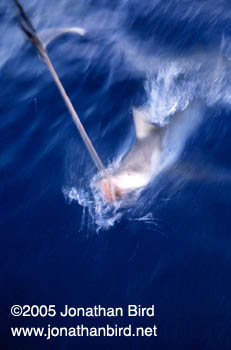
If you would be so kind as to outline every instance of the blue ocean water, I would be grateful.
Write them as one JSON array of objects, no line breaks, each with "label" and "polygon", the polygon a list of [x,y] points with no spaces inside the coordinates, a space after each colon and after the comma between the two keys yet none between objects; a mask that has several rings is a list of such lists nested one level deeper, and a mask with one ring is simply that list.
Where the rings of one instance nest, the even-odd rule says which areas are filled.
[{"label": "blue ocean water", "polygon": [[[5,1],[0,4],[0,29],[1,33],[0,64],[0,154],[1,246],[1,349],[109,349],[188,349],[229,350],[231,346],[230,328],[231,292],[230,272],[231,268],[231,227],[230,220],[231,198],[231,39],[231,9],[228,1],[172,1],[124,0],[110,1],[36,0],[22,3],[39,33],[43,29],[78,26],[86,29],[86,36],[64,35],[49,45],[49,54],[66,89],[104,164],[109,166],[129,150],[135,136],[131,110],[133,106],[149,106],[150,120],[167,126],[177,112],[194,103],[198,106],[187,115],[170,141],[166,140],[166,155],[169,161],[159,174],[142,192],[136,201],[124,207],[114,208],[102,203],[94,186],[94,179],[97,173],[46,67],[18,27],[13,4]],[[142,318],[115,320],[120,325],[132,324],[140,326],[158,324],[158,336],[149,338],[55,338],[50,341],[41,338],[11,337],[10,326],[47,326],[47,319],[12,318],[9,308],[13,305],[54,304],[62,310],[65,304],[77,306],[125,306],[132,304],[147,306],[155,304],[157,313],[154,319]],[[56,318],[48,321],[54,326],[73,326],[77,320]],[[104,324],[106,320],[84,319],[83,323],[92,326]]]}]

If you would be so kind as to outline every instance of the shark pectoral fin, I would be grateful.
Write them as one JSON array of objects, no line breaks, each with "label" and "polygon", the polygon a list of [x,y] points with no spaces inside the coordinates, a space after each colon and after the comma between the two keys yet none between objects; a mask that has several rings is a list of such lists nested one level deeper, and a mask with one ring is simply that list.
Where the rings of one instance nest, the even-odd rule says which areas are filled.
[{"label": "shark pectoral fin", "polygon": [[39,36],[45,47],[46,47],[54,40],[60,36],[64,34],[71,33],[76,34],[80,36],[84,36],[86,33],[86,32],[83,28],[79,27],[69,27],[65,28],[51,28],[43,30],[39,32]]},{"label": "shark pectoral fin", "polygon": [[135,126],[136,136],[138,140],[143,139],[150,135],[152,132],[160,130],[161,128],[147,121],[147,112],[145,109],[139,108],[141,109],[135,108],[133,106],[132,110],[133,114],[133,118]]}]

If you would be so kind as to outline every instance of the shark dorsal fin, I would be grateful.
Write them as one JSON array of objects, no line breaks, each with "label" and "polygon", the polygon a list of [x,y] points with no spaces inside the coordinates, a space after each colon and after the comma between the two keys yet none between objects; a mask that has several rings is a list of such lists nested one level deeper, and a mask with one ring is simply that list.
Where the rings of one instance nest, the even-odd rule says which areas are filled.
[{"label": "shark dorsal fin", "polygon": [[151,134],[154,130],[158,129],[158,126],[154,125],[147,121],[147,110],[146,110],[143,108],[134,108],[133,106],[132,110],[134,122],[135,126],[136,136],[137,139],[141,139],[145,138]]}]

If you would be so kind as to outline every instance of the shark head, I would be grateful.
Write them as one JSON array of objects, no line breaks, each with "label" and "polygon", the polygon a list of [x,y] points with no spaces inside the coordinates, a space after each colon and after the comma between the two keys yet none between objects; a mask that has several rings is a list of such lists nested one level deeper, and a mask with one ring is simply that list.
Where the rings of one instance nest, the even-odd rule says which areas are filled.
[{"label": "shark head", "polygon": [[147,121],[147,111],[144,109],[139,109],[133,108],[133,115],[136,137],[134,144],[129,151],[123,158],[119,164],[108,177],[104,177],[101,181],[101,189],[106,199],[111,203],[127,194],[136,190],[141,189],[147,185],[153,177],[161,155],[162,128],[152,124]]}]

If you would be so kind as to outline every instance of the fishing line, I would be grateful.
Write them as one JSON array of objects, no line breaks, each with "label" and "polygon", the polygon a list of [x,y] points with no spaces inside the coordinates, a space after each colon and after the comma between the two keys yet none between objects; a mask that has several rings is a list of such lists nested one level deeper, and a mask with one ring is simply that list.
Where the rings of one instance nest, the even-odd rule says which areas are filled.
[{"label": "fishing line", "polygon": [[13,0],[17,7],[19,11],[19,24],[22,30],[37,50],[39,54],[47,66],[57,87],[60,92],[62,97],[73,120],[87,149],[95,165],[99,171],[105,173],[105,168],[96,151],[83,126],[77,113],[74,108],[72,103],[66,92],[52,63],[47,52],[46,48],[40,39],[32,23],[26,14],[23,8],[18,0]]}]

